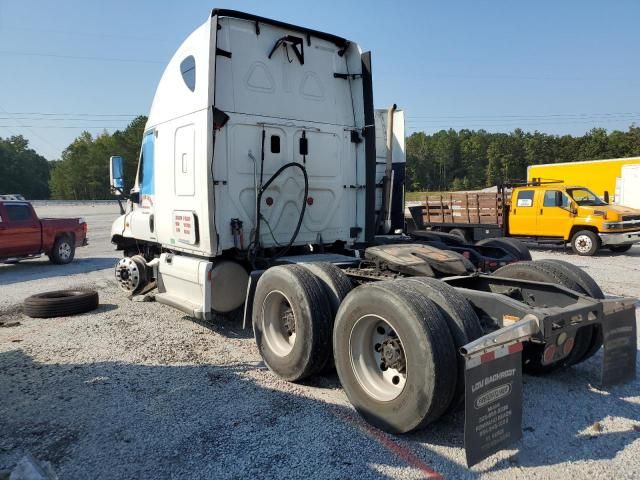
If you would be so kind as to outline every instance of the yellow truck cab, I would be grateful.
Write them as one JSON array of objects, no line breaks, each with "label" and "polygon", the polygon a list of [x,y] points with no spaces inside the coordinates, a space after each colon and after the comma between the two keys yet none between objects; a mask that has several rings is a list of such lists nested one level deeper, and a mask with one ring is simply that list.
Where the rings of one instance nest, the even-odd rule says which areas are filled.
[{"label": "yellow truck cab", "polygon": [[594,255],[602,245],[614,252],[626,252],[635,243],[640,242],[640,210],[619,206],[609,205],[587,188],[583,186],[568,186],[561,184],[531,185],[513,188],[509,206],[506,233],[510,236],[533,237],[538,241],[559,241],[570,242],[574,252],[580,255]]}]

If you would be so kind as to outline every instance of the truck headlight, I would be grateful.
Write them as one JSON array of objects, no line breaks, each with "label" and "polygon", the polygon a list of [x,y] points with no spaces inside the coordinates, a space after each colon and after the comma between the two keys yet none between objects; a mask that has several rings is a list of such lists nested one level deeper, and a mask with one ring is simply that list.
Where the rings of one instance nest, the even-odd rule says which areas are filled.
[{"label": "truck headlight", "polygon": [[605,222],[603,225],[604,229],[609,229],[607,230],[616,229],[622,228],[622,224],[618,222]]}]

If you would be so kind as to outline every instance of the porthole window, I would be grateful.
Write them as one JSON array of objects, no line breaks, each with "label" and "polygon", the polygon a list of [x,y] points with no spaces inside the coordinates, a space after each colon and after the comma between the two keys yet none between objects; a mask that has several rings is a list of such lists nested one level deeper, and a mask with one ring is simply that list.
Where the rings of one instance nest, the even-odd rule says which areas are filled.
[{"label": "porthole window", "polygon": [[181,62],[180,67],[181,74],[184,81],[187,87],[193,92],[195,89],[195,85],[196,79],[195,75],[196,71],[195,58],[192,56],[188,56]]}]

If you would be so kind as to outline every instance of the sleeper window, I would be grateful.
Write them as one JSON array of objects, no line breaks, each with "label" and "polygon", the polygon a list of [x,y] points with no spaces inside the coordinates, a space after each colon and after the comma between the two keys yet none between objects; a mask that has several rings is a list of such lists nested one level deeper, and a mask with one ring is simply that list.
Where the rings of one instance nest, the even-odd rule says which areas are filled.
[{"label": "sleeper window", "polygon": [[196,71],[195,58],[192,56],[188,56],[181,62],[180,67],[181,74],[184,81],[187,87],[193,92],[195,89],[195,85],[196,79],[195,75]]}]

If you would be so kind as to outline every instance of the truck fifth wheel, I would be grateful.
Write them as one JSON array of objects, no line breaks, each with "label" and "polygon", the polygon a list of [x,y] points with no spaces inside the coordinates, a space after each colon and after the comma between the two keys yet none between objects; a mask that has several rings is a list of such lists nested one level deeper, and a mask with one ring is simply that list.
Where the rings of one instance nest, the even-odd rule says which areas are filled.
[{"label": "truck fifth wheel", "polygon": [[[111,187],[127,201],[123,214],[113,223],[111,240],[124,255],[115,272],[122,289],[133,295],[157,287],[156,300],[207,321],[234,312],[244,313],[244,326],[252,325],[263,362],[276,374],[292,382],[336,368],[348,398],[363,417],[377,427],[398,434],[425,427],[464,404],[466,458],[470,466],[521,437],[522,370],[539,374],[583,362],[604,345],[602,383],[606,386],[635,377],[635,298],[606,298],[590,277],[569,264],[549,262],[526,262],[504,265],[490,276],[476,271],[477,266],[458,251],[437,248],[446,244],[403,236],[404,130],[403,112],[395,106],[379,112],[373,109],[371,55],[346,38],[240,12],[218,9],[180,45],[160,80],[143,137],[136,180],[130,193],[123,190],[123,158],[111,157]],[[518,251],[518,258],[528,258],[528,251]]]}]

